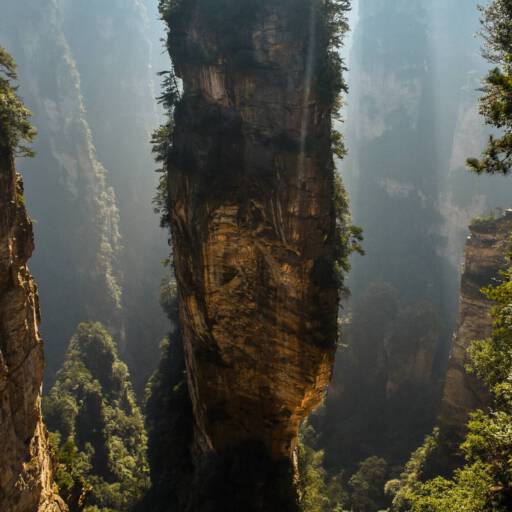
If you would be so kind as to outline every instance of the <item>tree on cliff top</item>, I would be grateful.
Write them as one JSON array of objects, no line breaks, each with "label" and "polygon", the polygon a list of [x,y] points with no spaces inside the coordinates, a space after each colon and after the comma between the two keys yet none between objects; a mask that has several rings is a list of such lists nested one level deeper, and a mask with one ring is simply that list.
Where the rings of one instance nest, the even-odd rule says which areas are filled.
[{"label": "tree on cliff top", "polygon": [[100,323],[80,324],[76,333],[71,340],[64,365],[58,373],[56,382],[44,403],[45,419],[50,430],[54,432],[52,439],[57,462],[56,481],[72,512],[82,510],[89,511],[122,512],[130,510],[144,492],[149,477],[146,459],[146,435],[143,423],[143,417],[136,403],[127,367],[119,358],[114,341]]},{"label": "tree on cliff top", "polygon": [[484,93],[480,101],[480,111],[488,124],[496,128],[501,132],[499,136],[491,135],[486,149],[481,160],[474,158],[468,160],[469,168],[478,173],[508,174],[512,167],[512,0],[495,0],[486,7],[479,7],[483,14],[481,22],[483,27],[482,34],[485,41],[484,55],[489,62],[495,65],[484,80],[483,91]]},{"label": "tree on cliff top", "polygon": [[23,143],[32,141],[36,132],[29,120],[31,113],[25,106],[17,94],[17,88],[13,83],[17,78],[17,69],[15,61],[9,53],[0,45],[0,149],[13,151],[18,156],[33,156],[33,151]]}]

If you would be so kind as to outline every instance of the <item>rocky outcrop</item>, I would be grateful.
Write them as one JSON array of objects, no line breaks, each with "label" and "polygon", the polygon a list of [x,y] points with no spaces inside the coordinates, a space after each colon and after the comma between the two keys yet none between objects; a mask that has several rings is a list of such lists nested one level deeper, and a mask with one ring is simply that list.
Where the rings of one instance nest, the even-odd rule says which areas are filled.
[{"label": "rocky outcrop", "polygon": [[491,335],[493,322],[491,314],[492,302],[485,297],[481,290],[500,281],[500,272],[506,268],[509,262],[510,244],[510,234],[512,230],[512,211],[508,211],[498,219],[476,220],[470,227],[471,235],[467,240],[465,264],[461,282],[460,311],[459,325],[454,340],[444,385],[442,401],[439,416],[439,424],[442,431],[452,443],[452,448],[456,449],[463,439],[469,414],[473,410],[486,407],[490,402],[490,396],[476,376],[468,372],[466,368],[469,361],[468,348],[473,340],[484,339]]},{"label": "rocky outcrop", "polygon": [[[189,388],[195,419],[194,459],[197,469],[213,456],[226,479],[220,479],[216,497],[198,498],[190,510],[212,510],[205,503],[227,503],[229,510],[282,510],[293,509],[292,469],[300,424],[322,398],[330,377],[336,344],[338,285],[334,271],[336,255],[331,117],[334,97],[329,89],[328,54],[323,8],[304,1],[221,2],[213,9],[208,2],[182,1],[170,13],[171,34],[170,47],[177,75],[183,80],[183,96],[176,108],[173,141],[169,156],[169,183],[173,244]],[[241,482],[236,491],[227,484],[253,474],[264,458],[267,469],[256,480]],[[276,467],[284,467],[289,484],[278,485]],[[234,499],[222,496],[221,487]]]},{"label": "rocky outcrop", "polygon": [[38,331],[39,311],[37,288],[27,267],[27,262],[34,248],[32,225],[27,215],[24,205],[21,179],[16,175],[13,157],[10,151],[0,149],[0,381],[0,510],[7,512],[63,512],[66,508],[54,492],[47,435],[41,418],[41,388],[44,366],[42,341]]}]

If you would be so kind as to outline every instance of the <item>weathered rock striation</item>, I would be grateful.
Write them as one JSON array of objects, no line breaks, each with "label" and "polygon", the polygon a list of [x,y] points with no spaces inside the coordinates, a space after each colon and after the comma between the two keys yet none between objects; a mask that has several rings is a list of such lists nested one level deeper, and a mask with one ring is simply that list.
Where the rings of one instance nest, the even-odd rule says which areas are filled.
[{"label": "weathered rock striation", "polygon": [[512,231],[512,211],[508,211],[499,219],[477,220],[470,226],[471,234],[467,241],[464,271],[461,280],[460,311],[459,325],[455,336],[445,380],[439,418],[440,429],[451,443],[453,450],[463,440],[470,411],[480,408],[485,408],[490,402],[490,396],[476,376],[468,372],[466,368],[469,361],[468,349],[472,341],[490,336],[493,322],[491,314],[492,302],[483,295],[482,288],[499,282],[499,273],[509,265],[510,235]]},{"label": "weathered rock striation", "polygon": [[[334,169],[331,142],[331,117],[335,96],[330,89],[328,39],[322,3],[298,1],[221,2],[213,8],[209,2],[188,0],[177,3],[170,13],[170,49],[177,75],[183,80],[183,95],[175,111],[173,142],[169,155],[169,183],[173,245],[189,389],[195,420],[194,458],[197,468],[209,457],[244,460],[244,453],[251,453],[240,466],[242,473],[257,464],[255,453],[267,458],[271,467],[292,467],[300,424],[322,398],[331,375],[337,335],[338,283],[335,273],[336,248],[334,194]],[[230,507],[246,510],[277,510],[278,497],[255,491],[270,482],[250,482],[256,502],[243,503],[243,487]],[[192,506],[191,510],[207,510],[206,501]],[[293,499],[279,503],[285,511],[292,507]],[[224,475],[237,471],[225,463]]]},{"label": "weathered rock striation", "polygon": [[58,496],[54,493],[47,435],[42,421],[41,410],[41,388],[44,366],[42,341],[38,332],[39,314],[37,288],[27,267],[27,261],[31,255],[34,247],[32,227],[24,206],[21,179],[16,175],[13,156],[10,151],[0,149],[0,402],[0,510],[7,512],[61,512],[67,509]]}]

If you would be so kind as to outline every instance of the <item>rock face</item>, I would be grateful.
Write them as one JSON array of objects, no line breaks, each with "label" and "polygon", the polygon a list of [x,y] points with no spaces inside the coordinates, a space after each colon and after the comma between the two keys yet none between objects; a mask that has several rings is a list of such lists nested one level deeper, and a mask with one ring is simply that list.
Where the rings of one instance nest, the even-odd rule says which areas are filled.
[{"label": "rock face", "polygon": [[507,211],[505,215],[495,220],[476,221],[470,226],[471,234],[466,245],[466,260],[461,282],[460,313],[459,325],[455,337],[445,381],[439,419],[441,429],[455,447],[462,441],[469,414],[473,410],[484,407],[490,403],[490,397],[481,383],[474,375],[468,373],[465,367],[469,361],[467,351],[472,341],[490,336],[492,330],[491,303],[480,290],[499,281],[499,273],[509,264],[510,236],[512,229],[512,211]]},{"label": "rock face", "polygon": [[24,206],[21,179],[16,175],[12,153],[0,149],[0,374],[0,510],[7,512],[56,512],[67,510],[52,488],[52,472],[46,434],[41,415],[41,388],[44,366],[42,341],[38,332],[39,314],[37,288],[27,267],[27,262],[34,248],[32,226]]},{"label": "rock face", "polygon": [[[321,36],[320,16],[309,2],[223,2],[214,10],[205,2],[182,1],[172,14],[170,47],[177,75],[183,80],[183,96],[175,111],[175,127],[169,159],[169,183],[174,254],[189,387],[195,419],[195,461],[213,454],[234,453],[239,456],[247,445],[256,446],[276,464],[290,464],[294,456],[300,423],[321,400],[330,378],[336,343],[338,288],[334,273],[335,255],[335,231],[333,163],[331,145],[331,100],[322,95],[318,62],[327,59],[326,41]],[[262,510],[274,510],[271,501]]]}]

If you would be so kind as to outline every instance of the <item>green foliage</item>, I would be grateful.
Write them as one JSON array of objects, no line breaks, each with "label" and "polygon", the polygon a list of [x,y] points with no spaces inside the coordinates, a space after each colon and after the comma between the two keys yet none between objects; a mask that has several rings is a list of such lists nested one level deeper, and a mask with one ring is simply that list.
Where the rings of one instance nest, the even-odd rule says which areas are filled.
[{"label": "green foliage", "polygon": [[161,165],[156,171],[159,175],[159,181],[156,193],[153,199],[154,212],[160,216],[160,223],[162,228],[170,226],[169,196],[168,190],[167,154],[170,142],[172,130],[172,122],[170,116],[168,121],[160,126],[153,132],[151,140],[152,147],[152,151],[155,156],[155,161]]},{"label": "green foliage", "polygon": [[326,50],[326,59],[321,59],[318,63],[317,78],[317,84],[327,104],[334,105],[336,112],[341,105],[340,99],[340,93],[349,91],[343,77],[343,72],[347,70],[340,55],[340,50],[343,45],[344,36],[348,32],[349,28],[347,17],[347,13],[351,8],[351,0],[325,0],[317,2],[317,8],[319,12],[321,23],[321,34]]},{"label": "green foliage", "polygon": [[452,479],[436,478],[424,483],[411,477],[411,484],[402,487],[394,501],[405,495],[409,508],[393,508],[397,511],[428,512],[457,512],[462,510],[470,512],[504,512],[512,509],[512,308],[512,273],[510,269],[504,276],[504,283],[485,290],[487,297],[495,302],[493,313],[495,321],[492,335],[489,339],[475,341],[470,350],[471,361],[469,369],[477,374],[490,389],[494,396],[494,408],[489,412],[478,411],[473,413],[468,424],[468,433],[461,447],[466,462],[463,467],[456,471]]},{"label": "green foliage", "polygon": [[362,228],[352,225],[348,195],[340,175],[336,173],[334,184],[334,204],[336,220],[336,254],[335,258],[336,264],[336,273],[340,287],[343,293],[349,293],[345,285],[344,275],[350,271],[351,267],[349,259],[350,255],[355,252],[359,254],[364,255],[362,244],[363,239]]},{"label": "green foliage", "polygon": [[146,457],[146,438],[142,415],[136,403],[126,365],[120,361],[113,340],[100,323],[80,324],[72,339],[62,369],[57,373],[57,381],[44,402],[45,419],[50,430],[54,432],[51,437],[55,458],[57,463],[56,482],[72,511],[93,510],[108,512],[122,512],[130,510],[139,499],[147,486],[148,472]]},{"label": "green foliage", "polygon": [[430,455],[437,449],[439,441],[439,430],[435,429],[432,435],[426,436],[424,443],[412,455],[406,465],[399,479],[388,481],[385,486],[385,493],[393,497],[392,510],[395,512],[407,512],[411,510],[412,503],[422,486],[422,477],[426,462]]},{"label": "green foliage", "polygon": [[315,443],[314,437],[316,435],[312,426],[305,422],[301,432],[299,446],[299,470],[300,478],[299,487],[301,495],[300,508],[302,512],[343,512],[343,506],[348,503],[348,494],[343,486],[341,474],[330,478],[323,466],[324,451],[316,451],[313,447]]},{"label": "green foliage", "polygon": [[[156,214],[160,215],[160,223],[162,228],[170,226],[169,194],[168,191],[168,168],[167,163],[169,146],[170,146],[173,128],[173,115],[174,109],[181,97],[180,90],[177,78],[173,70],[159,72],[159,76],[163,76],[162,85],[162,95],[156,99],[165,109],[167,120],[153,132],[151,140],[152,150],[156,163],[160,165],[156,172],[160,175],[156,193],[153,202],[154,210]],[[163,20],[167,15],[166,13],[169,8],[167,3],[160,1],[160,10]]]},{"label": "green foliage", "polygon": [[25,106],[17,94],[17,88],[13,83],[17,78],[17,71],[15,62],[11,55],[0,45],[0,149],[12,151],[17,156],[33,156],[33,151],[24,143],[29,143],[33,141],[36,133],[29,120],[32,114]]},{"label": "green foliage", "polygon": [[494,0],[487,7],[479,7],[483,14],[482,18],[483,34],[485,41],[485,51],[484,56],[492,63],[496,65],[489,73],[485,79],[483,89],[483,95],[480,101],[480,112],[485,118],[487,123],[500,130],[500,136],[491,135],[486,149],[481,160],[474,158],[468,159],[468,167],[476,173],[486,173],[509,174],[512,164],[512,2],[508,0]]},{"label": "green foliage", "polygon": [[349,479],[349,485],[351,489],[351,510],[354,512],[376,512],[382,509],[386,499],[384,493],[384,486],[388,476],[389,470],[387,462],[383,459],[373,456],[359,463],[358,471]]}]

